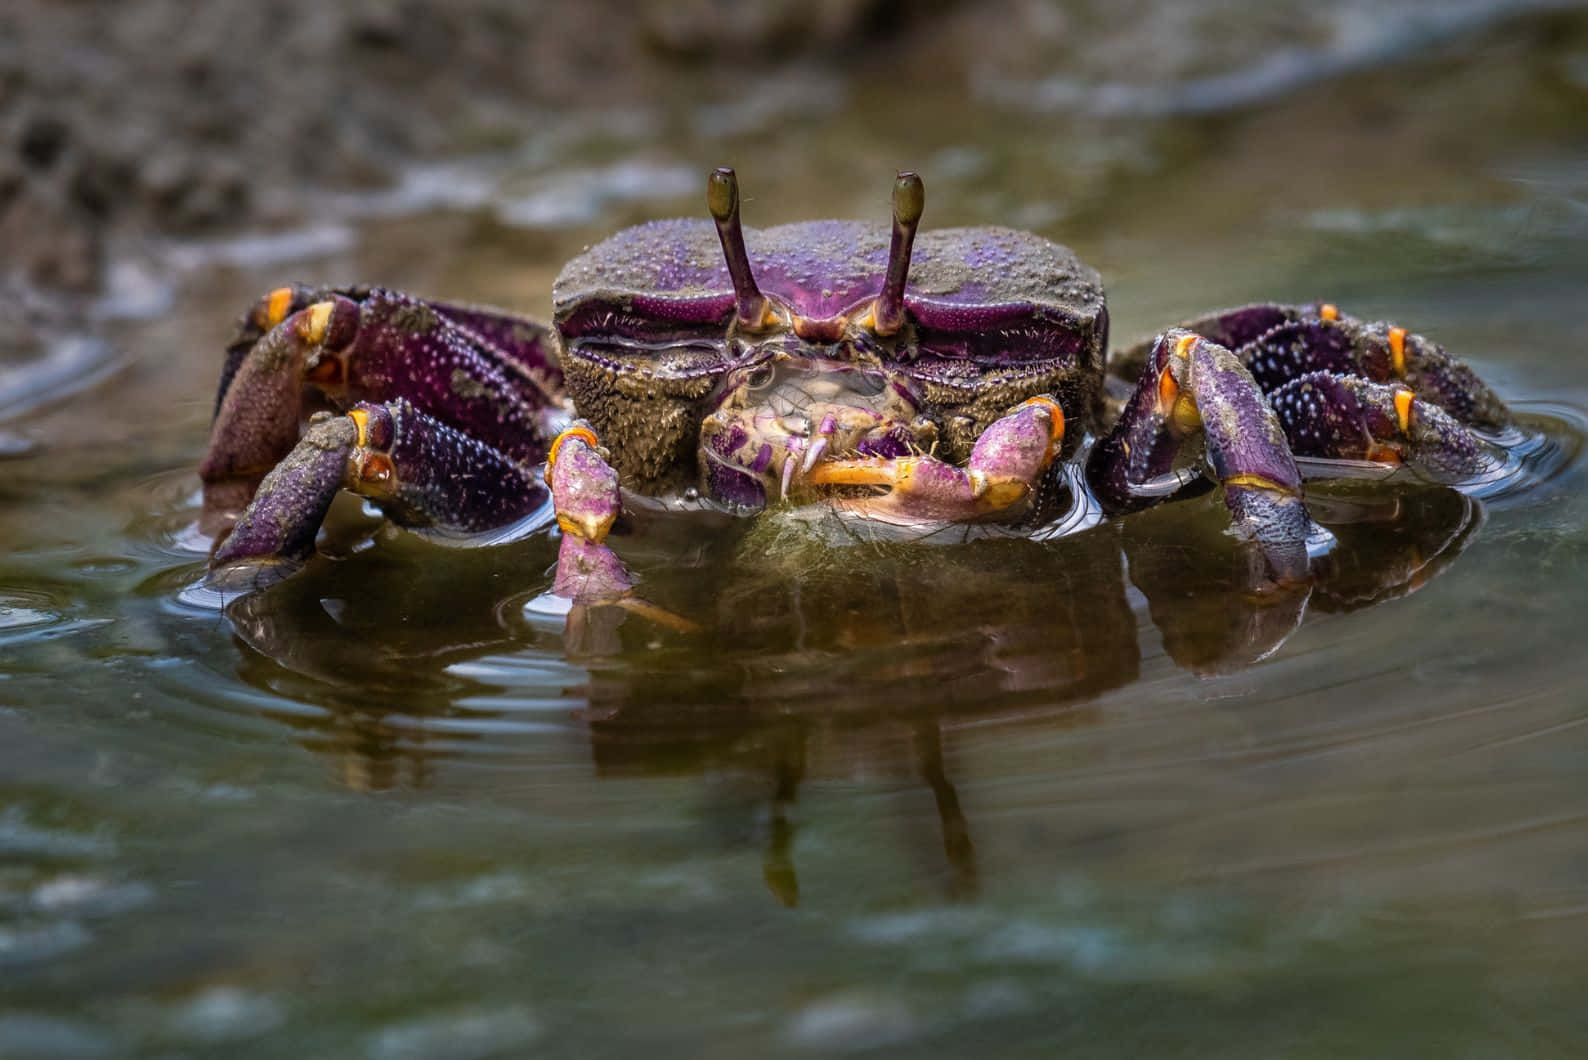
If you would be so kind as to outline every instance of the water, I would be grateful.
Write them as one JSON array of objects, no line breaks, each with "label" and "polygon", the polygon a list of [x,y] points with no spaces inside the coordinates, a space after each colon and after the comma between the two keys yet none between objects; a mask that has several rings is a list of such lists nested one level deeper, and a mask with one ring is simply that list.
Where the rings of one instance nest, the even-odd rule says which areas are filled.
[{"label": "water", "polygon": [[[1588,970],[1588,672],[1580,625],[1588,573],[1583,217],[1588,216],[1587,22],[1558,14],[1464,30],[1389,19],[1390,46],[1354,34],[1218,80],[1192,65],[1129,93],[1101,57],[1056,81],[1033,45],[977,89],[872,70],[785,75],[726,99],[708,83],[633,114],[572,115],[515,153],[421,171],[377,197],[308,196],[301,232],[154,248],[124,267],[123,301],[82,321],[56,366],[103,338],[107,379],[54,401],[21,394],[0,445],[0,1056],[84,1056],[907,1055],[1578,1055],[1588,1050],[1580,984]],[[1217,502],[1193,500],[1055,541],[813,548],[811,530],[777,520],[738,530],[674,520],[625,547],[650,599],[707,627],[689,636],[635,620],[570,641],[542,607],[555,545],[542,535],[479,551],[442,548],[388,529],[346,504],[307,571],[259,596],[221,602],[190,592],[204,560],[190,523],[220,347],[235,311],[281,279],[367,280],[546,313],[557,264],[624,222],[698,210],[698,189],[676,176],[737,164],[752,225],[826,215],[883,217],[894,167],[918,165],[929,185],[927,224],[1010,221],[1066,241],[1105,272],[1119,341],[1215,305],[1328,296],[1360,315],[1397,317],[1465,354],[1516,403],[1532,433],[1505,485],[1477,493],[1355,481],[1316,491],[1339,541],[1311,598],[1252,602],[1233,590]],[[1148,20],[1147,43],[1185,28]]]}]

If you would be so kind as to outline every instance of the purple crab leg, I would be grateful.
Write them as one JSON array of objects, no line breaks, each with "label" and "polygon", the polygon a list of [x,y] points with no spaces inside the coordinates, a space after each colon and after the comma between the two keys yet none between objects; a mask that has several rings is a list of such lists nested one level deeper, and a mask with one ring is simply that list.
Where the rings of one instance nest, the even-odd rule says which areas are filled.
[{"label": "purple crab leg", "polygon": [[1051,398],[1039,395],[1022,403],[986,428],[978,438],[963,469],[930,456],[843,459],[815,463],[804,479],[809,485],[886,486],[888,492],[875,497],[842,500],[844,508],[872,517],[907,522],[936,521],[963,522],[1005,512],[1028,497],[1061,448],[1065,422],[1061,407]]},{"label": "purple crab leg", "polygon": [[546,500],[546,489],[533,469],[401,401],[380,405],[361,402],[344,415],[320,414],[290,454],[265,477],[257,494],[211,557],[211,583],[227,587],[259,587],[293,572],[313,550],[315,535],[339,489],[348,489],[373,501],[402,526],[471,533],[502,526],[529,515]]},{"label": "purple crab leg", "polygon": [[[1498,431],[1510,425],[1513,419],[1504,402],[1468,365],[1447,353],[1438,343],[1387,322],[1364,322],[1342,313],[1336,305],[1327,302],[1307,305],[1256,304],[1215,312],[1180,325],[1233,351],[1267,393],[1304,374],[1320,370],[1360,376],[1374,382],[1406,385],[1422,400],[1437,404],[1463,425]],[[1137,379],[1153,346],[1148,342],[1117,353],[1108,366],[1116,378]]]},{"label": "purple crab leg", "polygon": [[[361,301],[339,293],[289,313],[250,348],[230,379],[213,424],[210,445],[199,471],[205,484],[205,518],[213,526],[248,501],[261,476],[293,449],[303,408],[303,387],[310,384],[338,408],[360,401],[407,400],[430,415],[525,463],[539,461],[563,411],[550,377],[530,371],[521,360],[539,349],[532,324],[482,310],[433,305],[398,293],[378,289],[360,293]],[[266,297],[257,319],[263,324],[317,291],[284,287]],[[506,352],[448,314],[491,328],[504,342],[516,326],[526,339]]]},{"label": "purple crab leg", "polygon": [[[231,376],[212,425],[209,446],[198,470],[204,485],[204,517],[208,522],[224,522],[227,514],[241,509],[252,497],[262,478],[295,448],[302,411],[305,370],[325,349],[338,350],[348,345],[356,331],[358,314],[355,304],[344,299],[290,312],[253,345]],[[291,289],[284,289],[288,296],[266,306],[270,311],[290,307]]]},{"label": "purple crab leg", "polygon": [[1462,424],[1496,431],[1511,424],[1511,414],[1502,400],[1467,364],[1449,355],[1440,345],[1403,327],[1383,322],[1362,322],[1343,315],[1332,304],[1317,306],[1317,314],[1275,326],[1236,351],[1266,391],[1271,391],[1301,375],[1320,370],[1360,376],[1372,382],[1407,386],[1422,400],[1437,405]]},{"label": "purple crab leg", "polygon": [[265,587],[297,571],[313,551],[315,536],[345,478],[349,459],[357,443],[357,429],[349,417],[326,414],[317,417],[294,449],[265,476],[256,494],[211,556],[207,583],[216,588],[245,590]]},{"label": "purple crab leg", "polygon": [[1483,443],[1438,405],[1418,398],[1410,388],[1369,382],[1358,377],[1319,371],[1300,376],[1272,392],[1268,397],[1286,433],[1293,455],[1331,459],[1353,459],[1395,464],[1405,463],[1429,472],[1436,480],[1453,483],[1470,478],[1489,467]]},{"label": "purple crab leg", "polygon": [[[553,330],[531,319],[493,308],[429,300],[425,304],[455,323],[474,332],[502,356],[505,362],[533,381],[543,392],[549,405],[555,402],[563,387],[562,373],[556,354],[557,341]],[[274,289],[261,297],[236,321],[233,336],[227,345],[215,405],[217,415],[238,369],[251,349],[288,316],[319,302],[342,296],[360,303],[371,295],[370,287],[314,287],[303,284],[292,284]]]},{"label": "purple crab leg", "polygon": [[1213,479],[1222,485],[1235,528],[1258,545],[1275,580],[1282,584],[1303,582],[1310,576],[1306,542],[1313,525],[1301,500],[1301,479],[1280,424],[1250,374],[1227,348],[1183,329],[1172,329],[1156,339],[1137,387],[1113,431],[1095,445],[1086,468],[1088,480],[1104,507],[1117,513],[1143,508],[1159,499],[1142,491],[1154,481],[1174,473],[1184,445],[1200,433]]}]

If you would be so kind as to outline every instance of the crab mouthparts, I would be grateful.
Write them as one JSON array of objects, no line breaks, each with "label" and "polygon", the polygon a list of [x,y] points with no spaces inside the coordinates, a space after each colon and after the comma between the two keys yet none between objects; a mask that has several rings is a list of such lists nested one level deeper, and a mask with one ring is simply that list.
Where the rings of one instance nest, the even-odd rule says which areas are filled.
[{"label": "crab mouthparts", "polygon": [[881,480],[867,483],[845,481],[825,469],[858,460],[890,460],[929,449],[937,437],[935,425],[918,415],[905,390],[883,376],[840,363],[792,360],[755,369],[727,389],[715,410],[702,423],[700,455],[705,488],[718,499],[750,508],[859,485],[882,485]]}]

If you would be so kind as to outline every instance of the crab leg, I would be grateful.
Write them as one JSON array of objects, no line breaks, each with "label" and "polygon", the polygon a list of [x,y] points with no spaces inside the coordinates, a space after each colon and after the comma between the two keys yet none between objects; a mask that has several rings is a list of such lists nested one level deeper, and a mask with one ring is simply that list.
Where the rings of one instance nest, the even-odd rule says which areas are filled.
[{"label": "crab leg", "polygon": [[1486,466],[1484,444],[1437,404],[1417,398],[1410,388],[1369,382],[1358,377],[1319,371],[1301,375],[1273,391],[1268,398],[1282,424],[1294,455],[1330,459],[1349,459],[1416,466],[1440,481],[1458,482],[1480,473]]},{"label": "crab leg", "polygon": [[[249,500],[262,475],[291,452],[297,438],[306,383],[341,408],[358,401],[408,400],[416,407],[517,459],[538,462],[562,409],[555,396],[556,370],[545,357],[549,335],[532,323],[489,311],[428,303],[382,289],[346,295],[297,287],[277,289],[245,316],[230,347],[219,406],[200,473],[205,485],[205,521],[215,527]],[[328,293],[330,297],[296,308],[305,299]],[[247,345],[257,328],[263,336]]]},{"label": "crab leg", "polygon": [[[552,404],[563,387],[562,372],[556,356],[556,338],[549,328],[529,318],[492,308],[426,299],[424,304],[454,323],[475,333],[509,364],[538,385]],[[215,405],[217,416],[236,372],[252,348],[287,317],[316,303],[342,297],[363,303],[374,292],[368,287],[313,287],[299,283],[277,288],[260,297],[236,322],[231,340],[227,344]]]},{"label": "crab leg", "polygon": [[409,527],[474,532],[501,526],[532,513],[546,498],[546,489],[529,467],[401,401],[380,405],[360,402],[345,415],[317,415],[300,442],[261,482],[258,493],[211,557],[210,583],[223,587],[260,587],[295,571],[313,550],[315,535],[339,489],[347,489],[373,500],[399,524]]},{"label": "crab leg", "polygon": [[[1513,421],[1503,401],[1469,366],[1447,353],[1440,345],[1403,327],[1384,322],[1364,322],[1344,314],[1332,303],[1296,306],[1258,304],[1217,312],[1180,325],[1235,352],[1265,392],[1271,392],[1298,377],[1318,370],[1360,376],[1373,382],[1401,385],[1412,389],[1419,399],[1439,406],[1459,423],[1483,429],[1502,430]],[[1116,374],[1140,373],[1152,344],[1144,344],[1117,354],[1109,369]]]},{"label": "crab leg", "polygon": [[1310,576],[1306,542],[1312,523],[1301,500],[1301,480],[1279,421],[1249,373],[1227,348],[1183,329],[1172,329],[1156,339],[1137,388],[1112,432],[1093,447],[1086,474],[1102,505],[1115,512],[1135,511],[1156,501],[1142,489],[1174,472],[1185,444],[1200,434],[1214,479],[1222,485],[1235,528],[1257,543],[1276,582],[1296,583]]},{"label": "crab leg", "polygon": [[913,522],[924,520],[966,521],[1006,511],[1027,497],[1058,453],[1064,430],[1064,414],[1052,398],[1041,396],[1029,399],[992,424],[979,436],[964,469],[928,456],[846,459],[814,463],[803,482],[811,485],[886,486],[889,491],[876,497],[847,499],[845,508],[875,518],[891,518]]}]

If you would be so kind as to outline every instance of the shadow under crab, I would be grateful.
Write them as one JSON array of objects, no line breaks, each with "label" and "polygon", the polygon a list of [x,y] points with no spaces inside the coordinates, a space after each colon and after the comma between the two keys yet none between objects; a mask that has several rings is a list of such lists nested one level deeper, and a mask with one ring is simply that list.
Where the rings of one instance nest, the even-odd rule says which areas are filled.
[{"label": "shadow under crab", "polygon": [[[724,168],[708,179],[709,221],[659,221],[622,231],[568,264],[554,286],[555,328],[489,309],[425,301],[378,289],[277,289],[245,315],[229,351],[205,463],[205,525],[225,533],[212,555],[210,581],[225,588],[258,588],[301,567],[334,495],[347,488],[376,503],[400,524],[435,534],[479,534],[550,510],[562,532],[554,594],[572,602],[570,627],[581,641],[598,643],[615,607],[683,631],[699,623],[641,597],[607,535],[650,507],[731,514],[802,508],[873,535],[964,528],[965,536],[1048,535],[1066,505],[1114,517],[1213,487],[1242,546],[1230,589],[1274,600],[1304,598],[1324,539],[1305,503],[1299,457],[1316,477],[1350,465],[1406,466],[1439,483],[1480,476],[1496,459],[1486,435],[1510,424],[1505,404],[1463,364],[1401,326],[1352,320],[1332,305],[1254,305],[1207,315],[1105,361],[1109,321],[1100,277],[1065,248],[1026,232],[988,226],[917,233],[925,199],[919,177],[899,174],[890,227],[835,221],[804,222],[758,232],[740,226],[737,180]],[[316,402],[343,411],[314,414],[300,439],[299,421]]]}]

